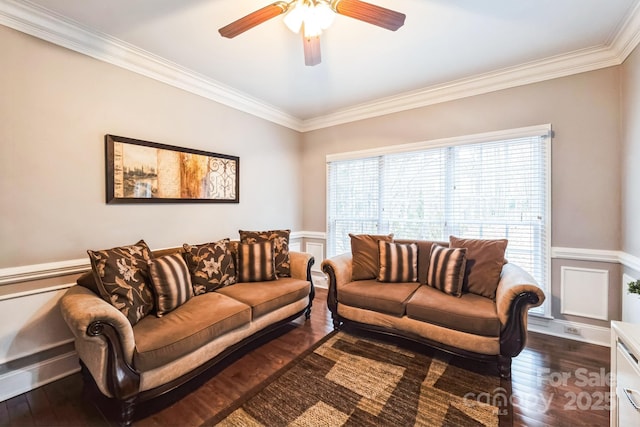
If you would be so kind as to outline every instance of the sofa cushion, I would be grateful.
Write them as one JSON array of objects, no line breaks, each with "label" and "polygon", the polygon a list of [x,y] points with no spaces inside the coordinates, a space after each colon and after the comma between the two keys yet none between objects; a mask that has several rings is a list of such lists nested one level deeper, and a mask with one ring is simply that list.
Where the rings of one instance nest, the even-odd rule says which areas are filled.
[{"label": "sofa cushion", "polygon": [[433,288],[426,286],[421,286],[412,296],[406,305],[407,316],[414,319],[427,322],[455,330],[483,336],[500,337],[501,325],[498,316],[495,302],[491,299],[470,293],[464,294],[460,297],[452,296]]},{"label": "sofa cushion", "polygon": [[492,240],[474,239],[462,239],[454,236],[450,236],[450,248],[467,248],[467,265],[463,288],[463,292],[471,292],[489,298],[495,299],[498,284],[503,265],[507,262],[504,257],[508,241],[507,239]]},{"label": "sofa cushion", "polygon": [[238,268],[238,278],[239,282],[257,282],[278,280],[276,273],[274,254],[274,245],[272,241],[264,241],[257,243],[242,243],[238,244],[237,252]]},{"label": "sofa cushion", "polygon": [[149,262],[149,274],[155,297],[156,315],[160,317],[173,310],[189,300],[193,295],[192,285],[189,270],[183,256],[179,253],[176,253],[152,259]]},{"label": "sofa cushion", "polygon": [[417,244],[400,244],[383,241],[378,241],[380,269],[377,278],[378,281],[395,283],[402,282],[416,282],[418,278],[417,270],[418,254],[418,248]]},{"label": "sofa cushion", "polygon": [[235,263],[234,258],[229,248],[230,244],[228,239],[223,239],[216,242],[194,245],[184,244],[183,247],[185,252],[184,256],[190,271],[194,291],[194,295],[198,295],[215,290],[221,287],[230,285],[235,283],[237,279]]},{"label": "sofa cushion", "polygon": [[136,349],[133,359],[134,367],[139,371],[146,371],[159,367],[175,360],[201,347],[220,335],[249,323],[251,318],[251,310],[249,306],[226,296],[215,292],[210,292],[192,298],[179,307],[162,317],[148,316],[133,327]]},{"label": "sofa cushion", "polygon": [[241,283],[219,289],[215,291],[235,299],[244,303],[251,307],[252,311],[252,318],[255,319],[279,308],[295,302],[309,295],[311,287],[308,281],[291,278],[281,278],[274,282],[263,282]]},{"label": "sofa cushion", "polygon": [[427,285],[453,296],[460,296],[462,289],[466,263],[466,249],[462,248],[447,248],[437,245],[433,245],[431,251],[431,256],[427,281]]},{"label": "sofa cushion", "polygon": [[289,246],[290,232],[289,228],[284,230],[253,231],[239,230],[240,238],[241,243],[257,243],[267,241],[272,241],[274,245],[274,258],[276,273],[279,277],[291,277],[290,264],[290,259]]},{"label": "sofa cushion", "polygon": [[362,280],[352,282],[340,287],[340,291],[338,294],[338,302],[346,305],[391,314],[397,316],[403,316],[405,313],[405,304],[420,285],[418,282],[404,283],[395,283],[391,284],[378,282],[374,280]]},{"label": "sofa cushion", "polygon": [[353,234],[349,234],[351,240],[352,262],[353,267],[352,272],[352,281],[374,279],[378,276],[379,268],[378,241],[382,240],[390,243],[393,239],[393,234],[387,235],[375,235],[363,234],[357,235]]},{"label": "sofa cushion", "polygon": [[407,244],[414,243],[418,245],[418,281],[423,284],[427,284],[427,277],[432,246],[435,244],[439,244],[441,246],[448,247],[449,243],[440,241],[417,240],[399,239],[394,239],[394,243]]},{"label": "sofa cushion", "polygon": [[151,258],[151,253],[145,241],[141,240],[133,245],[117,247],[110,249],[95,251],[91,250],[87,251],[90,259],[95,280],[101,297],[118,309],[126,316],[130,323],[134,325],[151,311],[154,305],[152,290],[148,281],[148,262]]}]

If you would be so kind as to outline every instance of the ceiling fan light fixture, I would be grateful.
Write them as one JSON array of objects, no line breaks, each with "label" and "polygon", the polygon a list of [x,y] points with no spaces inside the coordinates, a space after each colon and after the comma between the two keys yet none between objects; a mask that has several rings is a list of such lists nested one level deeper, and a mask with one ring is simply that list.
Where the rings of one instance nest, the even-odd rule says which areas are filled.
[{"label": "ceiling fan light fixture", "polygon": [[289,9],[284,19],[284,24],[293,32],[298,34],[303,27],[305,37],[312,37],[319,36],[323,30],[329,28],[335,19],[335,12],[328,1],[324,0],[296,0],[289,3]]},{"label": "ceiling fan light fixture", "polygon": [[315,4],[313,11],[316,19],[321,29],[325,30],[331,26],[335,20],[336,14],[329,2],[322,0],[318,0]]},{"label": "ceiling fan light fixture", "polygon": [[303,23],[308,13],[308,7],[304,0],[297,0],[297,1],[290,3],[288,11],[284,18],[284,23],[291,31],[295,33],[299,33]]}]

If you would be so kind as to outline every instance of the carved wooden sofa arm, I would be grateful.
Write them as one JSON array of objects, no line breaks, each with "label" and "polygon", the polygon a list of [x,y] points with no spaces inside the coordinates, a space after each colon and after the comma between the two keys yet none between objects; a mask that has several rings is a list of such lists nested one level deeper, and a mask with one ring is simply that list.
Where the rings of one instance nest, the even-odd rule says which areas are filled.
[{"label": "carved wooden sofa arm", "polygon": [[517,356],[526,345],[527,327],[527,313],[530,308],[541,305],[546,297],[531,275],[515,264],[508,263],[503,266],[496,294],[496,308],[502,327],[500,338],[500,351],[502,356],[511,358]]},{"label": "carved wooden sofa arm", "polygon": [[135,341],[132,326],[126,317],[117,309],[89,290],[81,286],[75,286],[69,289],[60,303],[62,314],[67,324],[74,335],[76,348],[80,358],[95,379],[100,391],[106,396],[115,398],[119,400],[125,400],[139,392],[140,376],[131,366],[135,349]]}]

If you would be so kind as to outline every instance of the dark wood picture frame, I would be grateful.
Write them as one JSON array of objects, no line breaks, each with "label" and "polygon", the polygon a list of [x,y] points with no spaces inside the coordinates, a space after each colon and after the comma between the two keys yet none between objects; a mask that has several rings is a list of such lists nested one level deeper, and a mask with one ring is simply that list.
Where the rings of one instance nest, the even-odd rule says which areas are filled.
[{"label": "dark wood picture frame", "polygon": [[107,134],[105,138],[106,182],[106,203],[111,204],[140,203],[239,203],[239,157],[180,147]]}]

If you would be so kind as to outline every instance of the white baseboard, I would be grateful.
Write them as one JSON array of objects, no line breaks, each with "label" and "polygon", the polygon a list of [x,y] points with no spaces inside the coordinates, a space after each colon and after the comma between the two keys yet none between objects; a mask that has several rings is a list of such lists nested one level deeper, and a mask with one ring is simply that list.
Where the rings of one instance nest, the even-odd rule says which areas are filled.
[{"label": "white baseboard", "polygon": [[0,402],[27,392],[72,374],[80,370],[77,353],[74,350],[49,359],[18,369],[8,371],[0,376]]},{"label": "white baseboard", "polygon": [[[538,317],[530,315],[528,319],[528,330],[544,334],[573,340],[610,347],[610,329],[605,327],[596,326],[578,322],[574,322],[557,319],[550,319]],[[578,334],[567,332],[567,329],[576,331]]]}]

